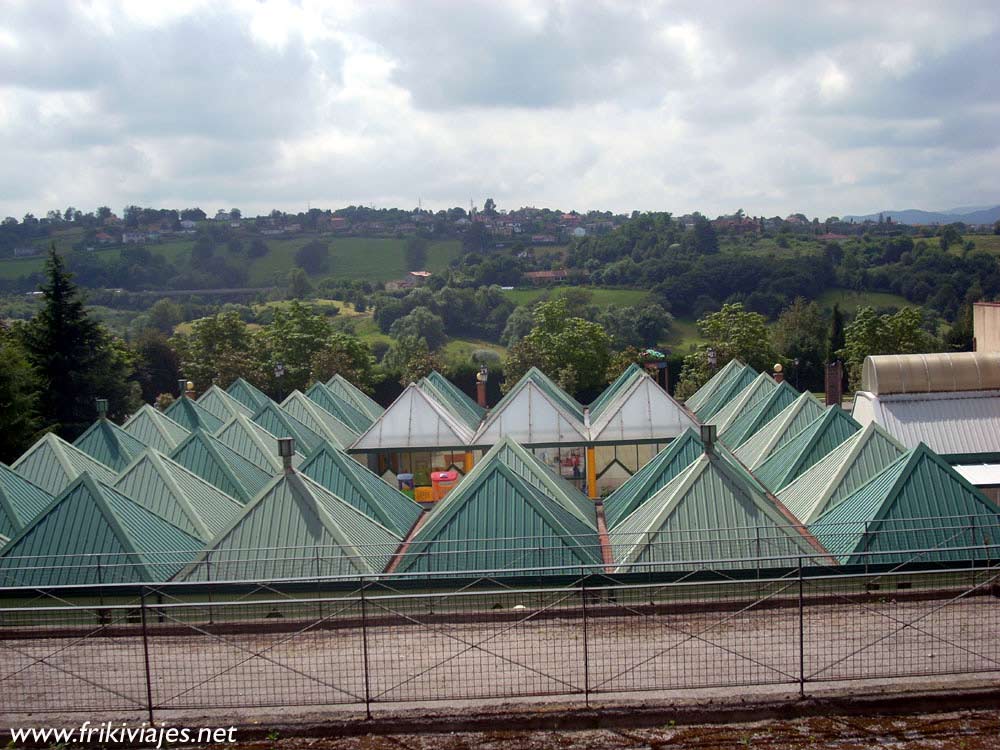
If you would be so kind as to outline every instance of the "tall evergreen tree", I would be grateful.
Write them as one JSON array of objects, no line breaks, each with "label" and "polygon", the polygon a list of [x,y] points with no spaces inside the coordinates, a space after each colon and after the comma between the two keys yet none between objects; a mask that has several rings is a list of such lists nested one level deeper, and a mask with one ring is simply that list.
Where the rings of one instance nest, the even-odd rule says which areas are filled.
[{"label": "tall evergreen tree", "polygon": [[844,349],[845,345],[844,322],[843,315],[839,308],[839,304],[835,304],[833,309],[828,343],[826,355],[826,362],[831,363],[839,358],[838,352]]},{"label": "tall evergreen tree", "polygon": [[46,281],[41,287],[44,297],[42,308],[25,329],[24,336],[28,358],[36,371],[41,389],[39,396],[39,412],[45,425],[71,441],[95,419],[95,398],[108,398],[110,416],[124,418],[137,403],[128,379],[132,369],[126,348],[115,342],[99,323],[90,317],[79,290],[53,247],[46,262]]},{"label": "tall evergreen tree", "polygon": [[36,439],[40,424],[37,408],[38,387],[34,372],[27,359],[23,348],[17,338],[6,330],[0,328],[0,460],[9,463],[19,455]]}]

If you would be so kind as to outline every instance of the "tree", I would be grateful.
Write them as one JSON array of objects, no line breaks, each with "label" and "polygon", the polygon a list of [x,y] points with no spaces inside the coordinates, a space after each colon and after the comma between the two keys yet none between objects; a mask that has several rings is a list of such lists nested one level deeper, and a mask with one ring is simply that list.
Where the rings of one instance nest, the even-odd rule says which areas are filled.
[{"label": "tree", "polygon": [[39,411],[45,425],[71,440],[78,436],[95,418],[95,398],[106,398],[109,402],[109,417],[124,418],[135,406],[135,395],[128,383],[133,368],[128,350],[89,315],[78,289],[65,269],[62,259],[52,247],[45,265],[46,282],[41,287],[45,301],[37,315],[24,329],[24,341],[29,361],[35,369],[40,381]]},{"label": "tree", "polygon": [[136,365],[136,379],[141,388],[143,401],[152,402],[162,393],[174,391],[180,378],[180,358],[162,331],[147,329],[140,334],[134,345]]},{"label": "tree", "polygon": [[784,361],[786,366],[791,365],[793,369],[791,374],[797,387],[812,390],[822,389],[824,381],[824,362],[828,341],[828,327],[826,317],[816,301],[808,302],[803,297],[797,297],[779,316],[772,330],[772,338],[775,350]]},{"label": "tree", "polygon": [[170,340],[180,357],[183,376],[194,382],[197,390],[204,391],[215,382],[225,387],[240,376],[256,382],[260,379],[260,369],[253,351],[253,339],[250,329],[234,309],[194,321],[190,334],[176,335]]},{"label": "tree", "polygon": [[301,299],[306,297],[313,292],[313,287],[305,271],[301,268],[293,268],[288,272],[287,279],[287,296],[291,299]]},{"label": "tree", "polygon": [[937,338],[926,330],[924,313],[918,308],[906,307],[893,314],[878,315],[872,307],[863,307],[858,309],[853,321],[844,328],[845,344],[840,353],[847,367],[852,389],[860,389],[862,367],[865,357],[875,355],[923,353],[939,350],[940,343]]},{"label": "tree", "polygon": [[648,347],[657,345],[671,325],[672,318],[659,304],[652,303],[638,307],[618,307],[610,306],[601,312],[598,319],[612,338],[614,346],[618,348],[631,347]]},{"label": "tree", "polygon": [[302,246],[295,254],[295,263],[309,274],[316,275],[326,272],[329,268],[329,247],[327,243],[318,240],[314,240]]},{"label": "tree", "polygon": [[311,380],[325,382],[338,373],[356,386],[369,393],[373,393],[375,381],[375,361],[371,347],[365,342],[354,336],[342,333],[334,333],[328,340],[326,346],[315,354],[311,361]]},{"label": "tree", "polygon": [[411,237],[406,241],[405,254],[406,266],[408,270],[415,271],[424,270],[426,267],[429,242],[424,237]]},{"label": "tree", "polygon": [[505,388],[509,388],[534,365],[554,379],[565,389],[575,393],[594,390],[607,382],[605,378],[610,356],[610,337],[600,324],[569,315],[566,300],[559,299],[539,304],[534,311],[534,324],[530,333],[514,345],[509,351],[505,366]]},{"label": "tree", "polygon": [[433,371],[441,369],[441,363],[429,349],[424,339],[408,336],[395,340],[383,357],[383,366],[390,372],[397,374],[399,383],[404,387],[418,380]]},{"label": "tree", "polygon": [[168,335],[172,333],[175,326],[182,322],[184,317],[183,310],[179,304],[167,298],[164,298],[159,300],[151,306],[148,313],[150,324],[155,329]]},{"label": "tree", "polygon": [[0,330],[0,460],[9,464],[34,442],[41,425],[38,409],[38,380],[20,341],[5,330]]},{"label": "tree", "polygon": [[[255,336],[255,354],[262,368],[262,378],[266,390],[273,395],[283,397],[293,390],[304,390],[310,384],[315,354],[327,347],[333,335],[332,325],[327,317],[313,312],[306,306],[295,300],[286,306],[276,307],[272,323],[258,331]],[[276,370],[283,371],[279,376]]]},{"label": "tree", "polygon": [[844,337],[844,318],[842,313],[839,308],[839,304],[835,304],[833,309],[826,351],[826,364],[832,363],[840,356],[839,353],[844,347],[845,342]]},{"label": "tree", "polygon": [[267,255],[270,251],[268,246],[264,240],[260,238],[254,238],[251,242],[247,251],[247,257],[250,259],[256,259]]},{"label": "tree", "polygon": [[960,308],[953,324],[946,335],[944,341],[946,350],[960,352],[972,351],[974,342],[973,313],[973,307],[970,303]]},{"label": "tree", "polygon": [[487,198],[484,204],[483,213],[489,216],[494,216],[496,213],[496,205],[494,199],[491,197]]},{"label": "tree", "polygon": [[695,248],[700,255],[713,254],[717,253],[719,249],[717,236],[714,228],[710,221],[700,215],[696,215],[693,231],[693,236]]},{"label": "tree", "polygon": [[398,339],[407,337],[420,338],[426,341],[428,348],[432,351],[439,349],[447,340],[442,319],[426,307],[415,307],[409,314],[400,318],[393,323],[389,332],[391,336]]},{"label": "tree", "polygon": [[534,324],[534,316],[530,307],[522,305],[515,308],[508,318],[500,337],[500,343],[507,347],[511,346],[529,334]]}]

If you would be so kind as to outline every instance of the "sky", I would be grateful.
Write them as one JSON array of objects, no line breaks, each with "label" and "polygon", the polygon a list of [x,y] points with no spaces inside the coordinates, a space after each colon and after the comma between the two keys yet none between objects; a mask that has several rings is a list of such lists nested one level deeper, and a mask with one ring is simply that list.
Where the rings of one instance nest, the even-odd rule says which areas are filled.
[{"label": "sky", "polygon": [[679,1],[669,2],[494,0],[197,1],[75,2],[5,0],[0,41],[0,216],[109,205],[117,212],[126,205],[239,209],[248,214],[357,205],[437,209],[495,200],[499,210],[531,205],[571,210],[647,210],[784,216],[795,211],[818,217],[905,208],[942,209],[1000,204],[1000,2]]}]

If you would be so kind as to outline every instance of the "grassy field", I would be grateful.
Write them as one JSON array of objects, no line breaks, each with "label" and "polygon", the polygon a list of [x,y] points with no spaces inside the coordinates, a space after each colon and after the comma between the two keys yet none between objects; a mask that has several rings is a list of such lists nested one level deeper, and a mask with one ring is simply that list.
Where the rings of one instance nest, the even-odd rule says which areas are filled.
[{"label": "grassy field", "polygon": [[531,304],[548,293],[553,297],[558,297],[570,289],[584,290],[592,294],[590,304],[602,307],[611,305],[626,306],[638,304],[648,297],[649,292],[641,290],[593,287],[556,287],[554,288],[529,288],[508,290],[503,293],[514,303],[520,305],[526,305]]},{"label": "grassy field", "polygon": [[890,293],[874,292],[859,292],[843,289],[832,289],[823,293],[816,301],[823,307],[832,308],[834,304],[838,304],[843,312],[852,314],[856,308],[864,306],[879,308],[891,307],[900,308],[912,305],[904,297]]},{"label": "grassy field", "polygon": [[696,322],[690,318],[675,318],[671,329],[671,333],[663,343],[675,352],[684,353],[705,342],[697,328]]}]

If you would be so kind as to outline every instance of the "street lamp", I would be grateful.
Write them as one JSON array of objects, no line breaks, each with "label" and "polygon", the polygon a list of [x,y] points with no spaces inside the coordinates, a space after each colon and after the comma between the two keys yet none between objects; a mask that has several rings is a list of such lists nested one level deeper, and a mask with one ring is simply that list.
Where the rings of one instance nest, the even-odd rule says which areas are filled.
[{"label": "street lamp", "polygon": [[796,379],[795,380],[796,390],[799,390],[799,369],[800,361],[797,357],[794,359],[794,363]]}]

